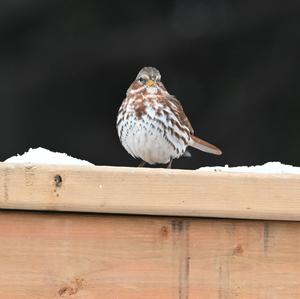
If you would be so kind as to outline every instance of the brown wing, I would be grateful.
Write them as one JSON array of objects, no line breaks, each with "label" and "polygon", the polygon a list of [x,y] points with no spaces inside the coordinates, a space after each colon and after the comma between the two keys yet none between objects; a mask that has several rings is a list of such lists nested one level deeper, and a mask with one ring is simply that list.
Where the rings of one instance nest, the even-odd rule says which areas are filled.
[{"label": "brown wing", "polygon": [[222,151],[217,147],[195,136],[193,136],[194,132],[194,131],[187,117],[184,112],[181,104],[180,101],[173,96],[169,96],[168,99],[171,102],[175,105],[177,109],[174,112],[177,116],[181,124],[185,125],[190,130],[191,138],[189,142],[189,146],[191,146],[205,152],[217,155],[221,155]]},{"label": "brown wing", "polygon": [[175,105],[177,109],[174,111],[176,114],[180,122],[189,129],[191,134],[194,134],[194,131],[191,125],[191,124],[183,110],[182,106],[179,100],[172,95],[169,95],[167,99]]}]

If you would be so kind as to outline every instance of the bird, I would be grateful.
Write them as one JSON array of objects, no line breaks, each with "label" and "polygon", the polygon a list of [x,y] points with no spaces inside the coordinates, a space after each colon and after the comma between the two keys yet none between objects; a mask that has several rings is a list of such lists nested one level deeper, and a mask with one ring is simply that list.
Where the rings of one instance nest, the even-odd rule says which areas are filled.
[{"label": "bird", "polygon": [[141,160],[140,167],[146,164],[167,164],[167,168],[171,168],[173,160],[190,154],[186,150],[188,146],[192,147],[205,152],[217,155],[221,155],[222,151],[217,147],[195,136],[194,131],[188,118],[184,112],[183,108],[179,100],[175,96],[170,94],[164,86],[161,80],[161,75],[158,69],[148,66],[141,69],[127,91],[126,96],[121,105],[118,112],[116,125],[119,138],[122,145],[130,155]]}]

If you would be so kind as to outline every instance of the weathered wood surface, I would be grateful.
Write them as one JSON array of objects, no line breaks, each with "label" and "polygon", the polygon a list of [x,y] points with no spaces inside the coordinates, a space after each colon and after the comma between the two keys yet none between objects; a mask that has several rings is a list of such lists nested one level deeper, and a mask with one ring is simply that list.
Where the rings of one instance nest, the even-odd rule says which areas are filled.
[{"label": "weathered wood surface", "polygon": [[52,298],[113,299],[230,299],[234,298],[253,299],[300,299],[300,222],[257,221],[138,216],[111,216],[98,214],[71,214],[20,212],[0,212],[0,299],[48,299]]},{"label": "weathered wood surface", "polygon": [[284,220],[300,220],[300,175],[292,174],[256,174],[234,173],[219,173],[161,169],[144,169],[117,167],[63,166],[41,166],[10,164],[0,163],[0,208],[13,209],[46,210],[136,214],[194,216],[230,218],[267,219]]}]

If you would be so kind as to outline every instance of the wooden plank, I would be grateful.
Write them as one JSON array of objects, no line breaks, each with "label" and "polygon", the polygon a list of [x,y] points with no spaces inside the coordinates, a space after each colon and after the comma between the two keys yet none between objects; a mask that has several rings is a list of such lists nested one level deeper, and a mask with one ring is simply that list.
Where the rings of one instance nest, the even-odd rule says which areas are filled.
[{"label": "wooden plank", "polygon": [[0,163],[0,208],[13,209],[47,210],[138,214],[163,215],[219,217],[259,219],[300,220],[300,175],[292,174],[256,174],[234,173],[206,173],[194,171],[159,169],[144,169],[117,167],[63,166],[42,166],[5,164]]},{"label": "wooden plank", "polygon": [[262,299],[273,298],[287,299],[300,298],[300,222],[288,222],[233,220],[138,216],[115,216],[91,214],[73,214],[18,212],[0,212],[0,298],[13,299],[84,298],[119,299],[204,299],[225,298]]}]

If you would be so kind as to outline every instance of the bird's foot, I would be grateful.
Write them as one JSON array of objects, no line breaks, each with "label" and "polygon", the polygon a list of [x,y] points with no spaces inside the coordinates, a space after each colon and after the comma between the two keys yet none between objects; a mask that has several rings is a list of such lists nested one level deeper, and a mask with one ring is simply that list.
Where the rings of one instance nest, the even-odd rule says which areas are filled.
[{"label": "bird's foot", "polygon": [[145,161],[141,161],[141,162],[138,166],[138,167],[142,167],[147,163]]}]

